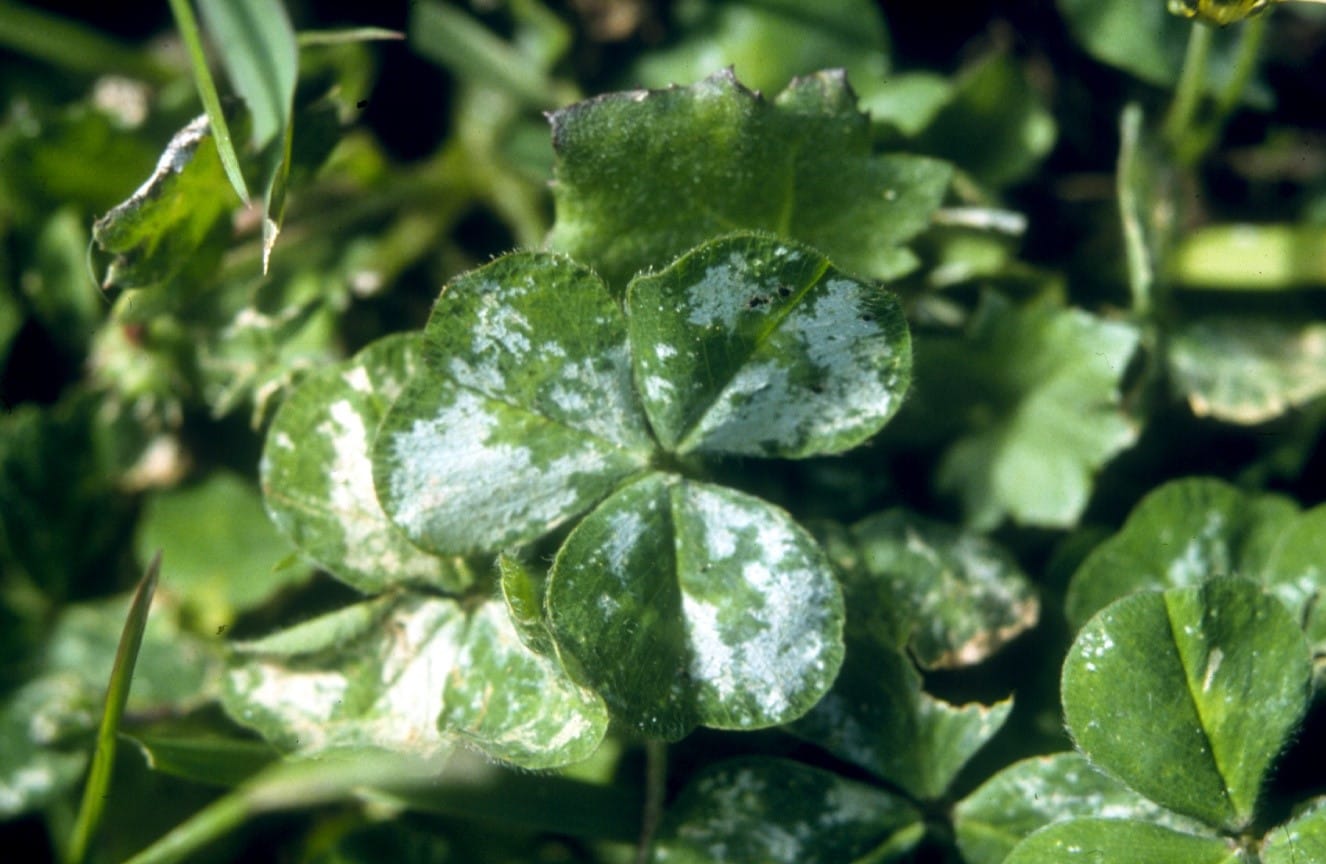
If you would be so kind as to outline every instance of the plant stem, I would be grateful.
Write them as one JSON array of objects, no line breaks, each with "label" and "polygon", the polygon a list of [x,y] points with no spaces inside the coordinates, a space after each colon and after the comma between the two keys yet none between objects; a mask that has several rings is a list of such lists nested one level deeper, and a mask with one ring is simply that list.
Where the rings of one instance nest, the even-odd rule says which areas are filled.
[{"label": "plant stem", "polygon": [[1139,320],[1145,320],[1151,313],[1154,269],[1146,228],[1142,174],[1144,170],[1139,152],[1143,114],[1141,107],[1136,103],[1129,103],[1120,117],[1120,147],[1116,175],[1117,193],[1127,266],[1128,280],[1134,317]]},{"label": "plant stem", "polygon": [[1249,19],[1242,25],[1238,50],[1230,77],[1216,96],[1212,113],[1203,126],[1191,134],[1178,151],[1179,158],[1185,164],[1195,164],[1210,150],[1226,121],[1237,105],[1255,69],[1266,27],[1267,15],[1260,15]]},{"label": "plant stem", "polygon": [[1163,127],[1163,136],[1176,154],[1184,150],[1184,143],[1190,132],[1200,104],[1206,79],[1209,56],[1214,32],[1210,26],[1196,21],[1192,26],[1179,82]]},{"label": "plant stem", "polygon": [[667,760],[666,743],[649,738],[645,743],[646,775],[645,795],[640,833],[635,860],[636,864],[647,864],[649,859],[654,836],[661,818],[666,790]]}]

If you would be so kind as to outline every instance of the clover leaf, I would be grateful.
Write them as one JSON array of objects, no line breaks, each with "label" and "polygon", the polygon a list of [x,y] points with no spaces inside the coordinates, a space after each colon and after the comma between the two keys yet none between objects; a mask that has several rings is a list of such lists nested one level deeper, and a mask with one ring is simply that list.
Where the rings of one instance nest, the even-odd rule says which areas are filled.
[{"label": "clover leaf", "polygon": [[1020,307],[992,292],[985,294],[964,335],[916,339],[917,410],[927,415],[952,417],[952,402],[963,407],[962,436],[946,451],[938,473],[938,486],[961,497],[968,521],[976,528],[991,529],[1008,516],[1020,524],[1049,527],[1072,527],[1089,501],[1094,472],[1137,438],[1137,426],[1121,409],[1120,382],[1138,343],[1138,331],[1129,324],[1102,320],[1081,310],[1062,308],[1044,298]]},{"label": "clover leaf", "polygon": [[752,729],[784,723],[807,712],[831,685],[842,662],[842,597],[829,562],[815,540],[780,509],[743,493],[655,471],[621,489],[581,521],[564,543],[550,571],[546,602],[551,630],[561,651],[574,658],[588,684],[603,696],[615,717],[654,737],[678,740],[698,725],[730,729]]},{"label": "clover leaf", "polygon": [[374,445],[374,474],[378,496],[387,514],[412,542],[441,555],[456,555],[487,551],[535,538],[594,504],[620,481],[646,467],[653,448],[646,421],[633,392],[624,318],[602,282],[591,271],[558,256],[517,252],[455,279],[440,296],[423,334],[424,370],[415,375],[383,420]]},{"label": "clover leaf", "polygon": [[453,590],[463,587],[464,577],[450,562],[419,550],[390,522],[378,502],[373,485],[371,446],[380,421],[422,362],[418,336],[397,335],[374,342],[350,360],[316,372],[304,379],[281,407],[270,426],[260,468],[266,506],[273,522],[321,567],[361,591],[372,593],[402,582],[413,582]]},{"label": "clover leaf", "polygon": [[456,741],[463,741],[489,755],[527,768],[545,768],[584,760],[596,749],[606,730],[607,715],[599,698],[572,683],[557,664],[523,647],[501,603],[482,603],[466,611],[455,599],[408,595],[382,597],[342,609],[253,642],[236,644],[237,657],[228,674],[222,700],[229,715],[283,748],[307,755],[343,748],[382,748],[425,758],[447,753]]},{"label": "clover leaf", "polygon": [[1304,637],[1284,606],[1249,580],[1222,576],[1193,587],[1138,593],[1115,602],[1095,616],[1079,633],[1064,665],[1062,684],[1065,720],[1079,748],[1098,766],[1162,805],[1226,831],[1241,831],[1253,821],[1264,775],[1306,711],[1310,685],[1310,662]]},{"label": "clover leaf", "polygon": [[902,797],[798,763],[774,758],[734,759],[709,768],[693,779],[661,823],[652,860],[658,864],[703,864],[716,861],[758,861],[779,864],[833,864],[845,861],[897,862],[917,842],[922,832],[922,814]]},{"label": "clover leaf", "polygon": [[690,87],[608,94],[553,112],[556,220],[548,244],[596,268],[618,294],[635,273],[662,265],[708,238],[737,229],[755,229],[811,244],[848,271],[868,278],[887,279],[913,268],[916,259],[901,246],[925,229],[948,184],[951,169],[939,160],[900,154],[874,155],[868,118],[859,111],[841,70],[797,78],[771,102],[744,88],[730,71],[719,72]]},{"label": "clover leaf", "polygon": [[654,431],[663,447],[671,451],[785,457],[835,453],[854,447],[878,431],[897,410],[910,379],[910,339],[900,306],[892,294],[844,275],[813,250],[767,236],[738,234],[699,246],[656,275],[644,275],[631,282],[626,300],[636,379]]}]

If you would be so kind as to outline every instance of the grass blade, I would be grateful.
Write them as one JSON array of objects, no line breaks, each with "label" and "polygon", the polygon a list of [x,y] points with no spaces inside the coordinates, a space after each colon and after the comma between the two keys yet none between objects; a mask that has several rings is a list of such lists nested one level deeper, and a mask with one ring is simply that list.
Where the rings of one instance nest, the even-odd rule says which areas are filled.
[{"label": "grass blade", "polygon": [[215,83],[211,75],[203,48],[198,23],[188,0],[169,0],[176,23],[186,47],[198,92],[208,118],[222,164],[233,188],[245,204],[249,204],[249,193],[242,174],[230,131],[223,113]]},{"label": "grass blade", "polygon": [[108,686],[104,710],[90,769],[67,858],[69,864],[80,864],[85,859],[91,838],[99,826],[104,810],[113,771],[119,726],[129,694],[133,674],[159,575],[161,555],[159,550],[149,565],[135,592],[117,650]]}]

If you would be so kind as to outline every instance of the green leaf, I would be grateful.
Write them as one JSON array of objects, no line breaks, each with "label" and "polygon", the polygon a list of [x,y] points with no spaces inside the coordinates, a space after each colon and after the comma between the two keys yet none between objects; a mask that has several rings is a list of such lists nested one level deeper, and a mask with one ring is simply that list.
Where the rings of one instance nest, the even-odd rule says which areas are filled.
[{"label": "green leaf", "polygon": [[1074,574],[1066,596],[1066,611],[1070,624],[1079,628],[1090,616],[1116,598],[1137,590],[1190,586],[1217,575],[1239,575],[1256,579],[1275,541],[1298,514],[1296,505],[1274,495],[1248,496],[1223,481],[1211,478],[1185,478],[1164,484],[1147,495],[1130,514],[1122,529],[1091,552]]},{"label": "green leaf", "polygon": [[660,273],[635,279],[628,288],[627,309],[636,380],[656,436],[665,448],[680,453],[699,452],[797,458],[852,449],[878,431],[897,410],[910,379],[910,340],[900,305],[891,294],[842,274],[811,249],[761,235],[735,235],[700,246]]},{"label": "green leaf", "polygon": [[925,801],[939,801],[965,763],[1005,724],[1012,707],[1011,698],[989,706],[978,704],[955,706],[921,691],[921,678],[911,661],[893,645],[860,634],[848,641],[846,660],[833,687],[810,712],[790,726],[789,731],[897,785],[914,798]]},{"label": "green leaf", "polygon": [[308,755],[344,748],[389,750],[430,759],[448,752],[457,738],[491,756],[528,768],[547,768],[588,757],[606,730],[606,712],[598,699],[572,683],[554,662],[525,649],[499,603],[485,603],[468,612],[452,599],[406,594],[386,597],[342,609],[255,642],[238,644],[222,697],[228,714],[282,748]]},{"label": "green leaf", "polygon": [[1038,621],[1040,604],[1033,586],[1010,554],[987,538],[897,509],[867,517],[850,528],[864,580],[878,582],[877,594],[902,608],[909,651],[925,669],[957,668],[979,664]]},{"label": "green leaf", "polygon": [[255,487],[226,471],[215,471],[195,485],[152,494],[145,503],[135,543],[140,560],[148,560],[153,550],[162,549],[169,561],[170,578],[162,590],[187,606],[206,630],[231,625],[237,613],[256,608],[282,590],[309,577],[308,568],[276,566],[292,552],[289,543],[271,526]]},{"label": "green leaf", "polygon": [[[1168,12],[1166,3],[1131,0],[1058,0],[1058,5],[1075,40],[1098,60],[1124,70],[1149,83],[1169,87],[1178,83],[1185,56],[1185,47],[1194,24]],[[1234,72],[1242,27],[1215,31],[1209,78],[1203,83],[1205,92],[1215,94],[1224,88]],[[1271,97],[1266,87],[1254,83],[1246,99],[1250,103],[1268,107]]]},{"label": "green leaf", "polygon": [[1141,822],[1127,820],[1080,818],[1052,824],[1027,838],[1004,860],[1004,864],[1147,864],[1239,864],[1248,860],[1242,851],[1218,837],[1196,836]]},{"label": "green leaf", "polygon": [[561,651],[578,663],[588,684],[602,695],[614,717],[652,737],[676,740],[698,725],[729,729],[752,729],[786,722],[808,711],[830,686],[842,661],[842,598],[830,565],[815,541],[781,509],[732,490],[653,472],[621,489],[582,520],[565,542],[553,563],[546,601],[551,629]]},{"label": "green leaf", "polygon": [[82,750],[65,751],[52,746],[71,730],[86,731],[95,721],[95,696],[73,676],[67,674],[38,678],[21,687],[0,704],[0,818],[7,819],[43,808],[73,789],[82,776],[88,760],[88,753]]},{"label": "green leaf", "polygon": [[534,653],[522,643],[502,603],[487,603],[471,614],[464,640],[447,681],[439,723],[444,731],[454,733],[489,756],[529,769],[542,769],[577,763],[591,757],[605,735],[609,717],[603,701],[590,690],[574,685],[553,659]]},{"label": "green leaf", "polygon": [[199,12],[237,94],[245,101],[252,119],[251,140],[256,149],[263,147],[283,133],[290,123],[297,74],[298,54],[294,33],[283,4],[277,0],[198,0]]},{"label": "green leaf", "polygon": [[1018,307],[993,292],[985,294],[965,336],[917,339],[915,370],[920,411],[961,416],[966,432],[945,454],[937,476],[940,488],[959,494],[969,523],[984,530],[998,525],[1006,516],[1023,525],[1063,528],[1074,526],[1090,497],[1094,473],[1118,452],[1131,445],[1137,437],[1137,426],[1122,412],[1119,385],[1139,339],[1131,325],[1103,320],[1077,309],[1065,309],[1043,299]]},{"label": "green leaf", "polygon": [[137,746],[148,767],[154,771],[196,783],[229,787],[240,784],[268,766],[278,758],[278,752],[266,743],[249,739],[229,738],[216,735],[168,735],[148,733],[124,736]]},{"label": "green leaf", "polygon": [[1022,760],[1002,769],[964,799],[953,809],[956,840],[966,864],[1000,864],[1020,841],[1038,829],[1055,822],[1082,817],[1095,817],[1143,822],[1189,832],[1200,831],[1200,826],[1164,809],[1105,774],[1092,768],[1086,758],[1077,753],[1068,752]]},{"label": "green leaf", "polygon": [[1278,534],[1276,541],[1267,554],[1260,575],[1267,590],[1285,604],[1293,618],[1303,626],[1314,655],[1326,655],[1326,604],[1322,601],[1326,590],[1326,505],[1321,505],[1299,515]]},{"label": "green leaf", "polygon": [[1186,398],[1194,414],[1200,417],[1209,416],[1228,423],[1250,425],[1268,422],[1326,393],[1326,325],[1321,322],[1244,318],[1204,318],[1182,325],[1172,334],[1168,356],[1169,370],[1177,390]]},{"label": "green leaf", "polygon": [[831,67],[842,67],[858,89],[884,79],[889,67],[888,36],[878,7],[867,0],[825,0],[810,5],[796,0],[717,2],[704,0],[676,5],[678,42],[643,54],[628,77],[651,88],[696,81],[728,66],[753,90],[775,93],[795,77]]},{"label": "green leaf", "polygon": [[422,364],[419,337],[399,334],[374,342],[350,360],[307,376],[281,406],[269,429],[260,470],[267,509],[278,528],[317,564],[359,590],[370,594],[400,583],[417,583],[455,591],[465,582],[452,563],[417,549],[391,524],[378,501],[373,482],[371,446],[381,420]]},{"label": "green leaf", "polygon": [[1310,658],[1301,632],[1282,604],[1245,579],[1216,577],[1200,586],[1134,594],[1106,607],[1080,631],[1063,666],[1062,691],[1066,723],[1080,749],[1098,766],[1162,805],[1225,830],[1240,831],[1251,822],[1264,775],[1305,712],[1310,689]]},{"label": "green leaf", "polygon": [[198,264],[195,255],[215,230],[229,230],[220,220],[230,210],[229,183],[222,168],[206,116],[197,118],[174,135],[149,178],[129,197],[95,222],[92,235],[98,246],[116,256],[103,281],[103,287],[148,288],[168,282],[182,272]]},{"label": "green leaf", "polygon": [[425,369],[416,374],[383,421],[374,446],[374,474],[379,499],[392,521],[415,543],[439,554],[471,554],[536,538],[604,497],[619,481],[645,467],[654,447],[632,387],[625,324],[620,310],[594,273],[559,256],[517,252],[453,280],[438,300],[424,334]]},{"label": "green leaf", "polygon": [[91,840],[100,827],[111,785],[119,731],[160,572],[161,554],[159,550],[151,560],[133,595],[116,650],[105,696],[102,717],[97,733],[91,764],[70,842],[66,860],[74,864],[82,864],[86,857]]},{"label": "green leaf", "polygon": [[665,816],[656,839],[652,860],[658,864],[706,864],[719,861],[782,862],[789,864],[839,864],[872,853],[869,860],[881,862],[901,861],[923,832],[921,813],[900,797],[799,763],[778,759],[754,757],[720,763],[694,778]]},{"label": "green leaf", "polygon": [[1270,830],[1266,835],[1261,854],[1262,864],[1298,864],[1326,859],[1326,800],[1318,798],[1315,803],[1287,822]]},{"label": "green leaf", "polygon": [[557,155],[554,191],[557,216],[549,244],[595,267],[618,293],[637,271],[665,265],[686,250],[715,235],[743,228],[767,231],[814,246],[847,271],[869,278],[887,279],[913,267],[915,259],[900,246],[925,229],[946,188],[951,170],[938,160],[902,155],[873,155],[869,119],[860,113],[841,72],[824,72],[794,81],[772,102],[743,88],[728,70],[689,87],[609,94],[565,108],[552,114],[554,148]]},{"label": "green leaf", "polygon": [[256,642],[239,644],[222,692],[222,705],[230,716],[281,748],[308,755],[341,748],[391,750],[424,758],[436,758],[452,749],[435,724],[447,675],[451,672],[465,625],[465,615],[452,600],[407,595],[398,599],[386,597],[330,613]]},{"label": "green leaf", "polygon": [[[1004,53],[991,53],[964,70],[956,79],[948,101],[914,143],[923,152],[950,160],[981,183],[993,188],[1000,188],[1026,178],[1053,147],[1057,131],[1053,117],[1015,59]],[[979,141],[981,146],[971,147],[971,141]]]},{"label": "green leaf", "polygon": [[550,657],[556,650],[544,616],[544,602],[547,578],[546,571],[537,573],[523,561],[511,554],[501,554],[497,562],[502,592],[509,616],[522,642],[534,652]]}]

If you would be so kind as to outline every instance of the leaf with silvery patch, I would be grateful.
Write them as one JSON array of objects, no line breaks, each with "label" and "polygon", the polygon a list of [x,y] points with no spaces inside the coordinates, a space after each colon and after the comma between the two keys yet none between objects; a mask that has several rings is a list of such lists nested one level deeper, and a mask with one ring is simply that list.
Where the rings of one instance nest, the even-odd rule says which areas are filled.
[{"label": "leaf with silvery patch", "polygon": [[736,491],[656,472],[624,486],[583,519],[567,538],[553,563],[546,599],[550,628],[560,651],[603,698],[616,718],[649,736],[675,741],[698,725],[726,729],[755,729],[787,722],[807,712],[832,684],[842,661],[843,601],[830,564],[815,540],[779,508]]},{"label": "leaf with silvery patch", "polygon": [[675,453],[728,454],[789,458],[838,453],[857,446],[880,430],[896,411],[911,379],[911,342],[901,307],[892,293],[844,274],[814,249],[768,235],[744,233],[726,236],[692,249],[660,273],[636,277],[627,288],[627,312],[636,382],[656,436],[664,448]]},{"label": "leaf with silvery patch", "polygon": [[378,497],[392,521],[417,545],[445,556],[491,551],[538,537],[593,505],[622,481],[645,468],[655,448],[632,388],[625,325],[621,312],[600,279],[589,270],[562,257],[539,253],[513,253],[455,279],[443,290],[423,334],[424,366],[386,414],[374,444],[374,475]]},{"label": "leaf with silvery patch", "polygon": [[370,594],[401,583],[423,584],[456,592],[468,583],[467,573],[459,563],[432,555],[412,545],[387,518],[378,501],[373,483],[371,444],[383,415],[421,365],[418,334],[389,336],[371,344],[348,361],[313,372],[287,397],[269,428],[259,470],[268,513],[279,528],[314,562],[354,588]]},{"label": "leaf with silvery patch", "polygon": [[[1116,598],[1138,590],[1189,586],[1214,576],[1237,574],[1256,579],[1262,574],[1267,558],[1283,533],[1297,520],[1299,507],[1286,497],[1266,494],[1250,495],[1216,478],[1193,477],[1172,481],[1153,490],[1135,507],[1120,530],[1093,550],[1073,574],[1064,604],[1070,624],[1079,628],[1090,616]],[[1300,596],[1294,605],[1301,610],[1306,597]]]},{"label": "leaf with silvery patch", "polygon": [[460,741],[490,756],[528,768],[548,768],[583,760],[595,750],[607,729],[607,713],[598,697],[571,682],[554,662],[531,652],[521,643],[502,605],[490,601],[467,611],[453,599],[407,594],[383,597],[348,607],[254,642],[239,643],[223,689],[222,703],[229,715],[283,749],[307,756],[338,749],[373,748],[427,758],[443,755]]},{"label": "leaf with silvery patch", "polygon": [[709,864],[716,861],[757,861],[775,864],[837,864],[845,861],[902,862],[924,833],[922,813],[903,797],[820,769],[783,759],[752,757],[730,760],[708,768],[693,778],[664,817],[654,845],[652,861],[656,864]]}]

